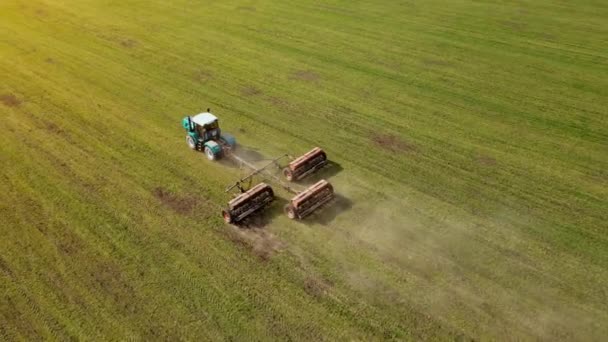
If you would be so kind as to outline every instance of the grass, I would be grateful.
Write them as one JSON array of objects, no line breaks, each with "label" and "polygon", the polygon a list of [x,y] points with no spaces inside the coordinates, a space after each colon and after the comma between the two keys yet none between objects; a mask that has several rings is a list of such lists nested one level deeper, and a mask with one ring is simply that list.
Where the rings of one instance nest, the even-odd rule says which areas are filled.
[{"label": "grass", "polygon": [[[536,339],[601,340],[608,332],[608,200],[608,44],[608,7],[601,1],[562,2],[545,0],[527,4],[512,1],[322,2],[227,1],[206,3],[183,1],[8,1],[0,3],[0,164],[0,339],[106,339],[305,340]],[[267,157],[287,152],[297,154],[320,145],[340,167],[323,171],[340,195],[338,203],[305,222],[290,222],[277,205],[263,215],[261,228],[242,230],[223,225],[218,211],[228,198],[222,189],[243,172],[188,151],[179,120],[209,107],[219,116],[224,130],[234,133],[243,147]]]}]

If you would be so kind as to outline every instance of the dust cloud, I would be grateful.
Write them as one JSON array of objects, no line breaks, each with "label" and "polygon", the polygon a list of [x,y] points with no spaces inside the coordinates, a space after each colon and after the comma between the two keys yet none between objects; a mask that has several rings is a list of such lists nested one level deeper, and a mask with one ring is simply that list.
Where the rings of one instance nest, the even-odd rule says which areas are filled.
[{"label": "dust cloud", "polygon": [[268,260],[274,255],[285,249],[286,244],[275,235],[264,228],[243,228],[232,226],[231,225],[227,231],[228,239],[250,251],[252,253],[264,261]]},{"label": "dust cloud", "polygon": [[[429,315],[448,323],[457,322],[454,328],[472,336],[527,338],[531,337],[543,340],[560,339],[581,339],[592,340],[601,336],[600,331],[606,332],[606,327],[599,329],[597,317],[604,316],[565,290],[558,274],[549,274],[539,268],[537,256],[529,255],[530,241],[506,223],[501,224],[498,217],[485,224],[473,221],[465,224],[449,216],[418,213],[404,201],[388,200],[376,204],[358,200],[350,218],[341,221],[351,241],[347,250],[359,245],[375,262],[369,263],[352,262],[345,257],[349,252],[345,250],[338,251],[332,256],[342,263],[340,272],[350,287],[372,302],[379,300],[388,305],[410,304]],[[356,213],[366,213],[358,218]]]}]

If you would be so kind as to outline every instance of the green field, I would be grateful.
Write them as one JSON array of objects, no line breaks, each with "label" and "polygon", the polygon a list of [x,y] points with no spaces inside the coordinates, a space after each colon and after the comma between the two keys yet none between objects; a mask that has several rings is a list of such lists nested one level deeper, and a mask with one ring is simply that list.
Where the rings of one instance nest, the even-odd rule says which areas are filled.
[{"label": "green field", "polygon": [[[119,340],[455,340],[603,340],[608,334],[608,2],[596,0],[481,1],[320,1],[2,0],[0,8],[0,340],[68,339]],[[268,158],[284,153],[299,154],[319,145],[335,164],[311,179],[328,178],[339,194],[335,203],[303,222],[290,221],[281,211],[288,194],[277,189],[281,199],[246,229],[225,225],[218,214],[229,197],[222,189],[246,172],[225,163],[211,162],[187,148],[180,119],[209,108],[217,115],[224,130],[234,134],[247,157]]]}]

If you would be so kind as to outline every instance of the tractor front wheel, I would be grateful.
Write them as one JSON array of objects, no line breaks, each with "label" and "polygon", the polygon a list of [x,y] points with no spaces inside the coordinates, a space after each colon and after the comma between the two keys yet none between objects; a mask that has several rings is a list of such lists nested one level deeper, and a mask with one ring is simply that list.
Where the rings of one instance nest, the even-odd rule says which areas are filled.
[{"label": "tractor front wheel", "polygon": [[206,146],[204,149],[204,152],[207,158],[208,159],[212,161],[216,159],[216,155],[214,153],[210,148]]},{"label": "tractor front wheel", "polygon": [[190,136],[186,136],[186,141],[188,145],[192,150],[196,150],[196,143],[192,137]]}]

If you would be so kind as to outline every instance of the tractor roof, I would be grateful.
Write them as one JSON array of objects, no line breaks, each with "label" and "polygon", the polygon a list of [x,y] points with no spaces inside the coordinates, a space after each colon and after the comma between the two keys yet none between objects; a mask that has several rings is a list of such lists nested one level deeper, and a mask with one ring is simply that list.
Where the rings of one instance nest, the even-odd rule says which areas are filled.
[{"label": "tractor roof", "polygon": [[209,124],[217,120],[217,117],[210,113],[206,112],[195,115],[196,116],[192,117],[192,121],[198,125],[204,126]]}]

